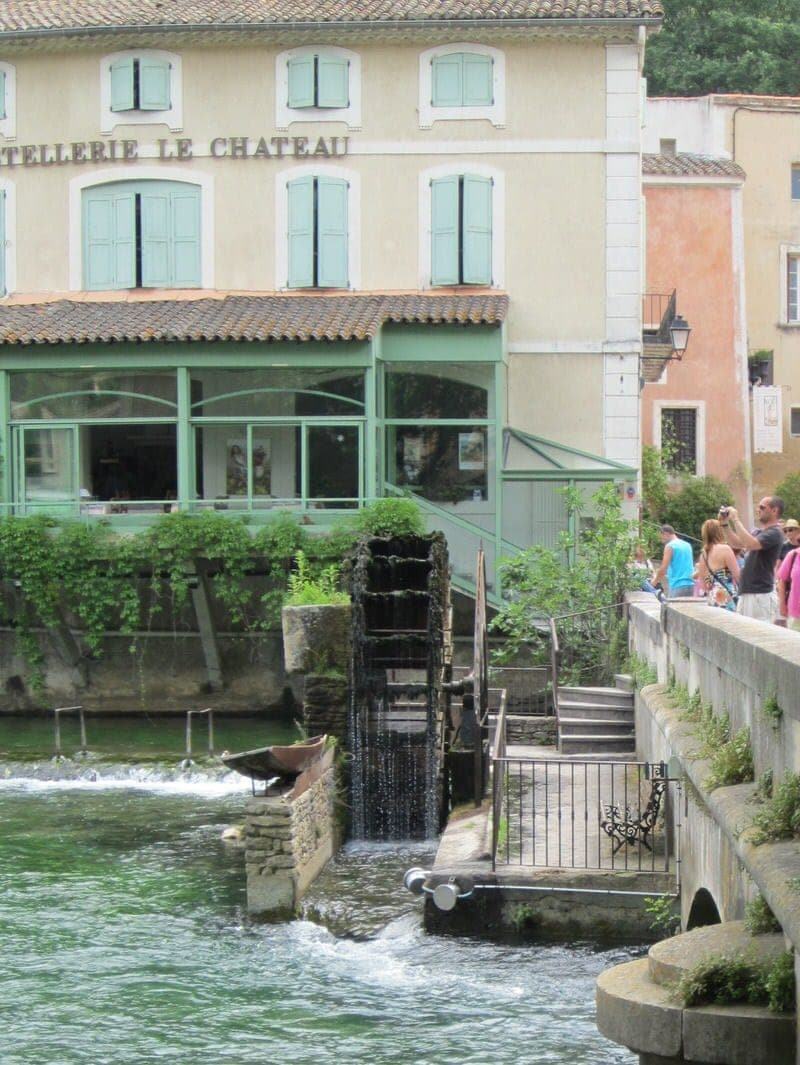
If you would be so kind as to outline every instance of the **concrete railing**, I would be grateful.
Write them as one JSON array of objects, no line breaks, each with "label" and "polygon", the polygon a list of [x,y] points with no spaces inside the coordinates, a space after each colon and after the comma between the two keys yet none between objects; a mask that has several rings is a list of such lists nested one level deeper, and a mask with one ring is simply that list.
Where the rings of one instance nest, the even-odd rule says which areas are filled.
[{"label": "concrete railing", "polygon": [[[696,729],[664,687],[672,678],[692,694],[697,692],[716,714],[728,713],[733,733],[746,726],[750,731],[756,782],[768,770],[777,785],[786,772],[800,773],[800,635],[691,600],[662,606],[654,598],[632,595],[630,607],[630,649],[657,670],[659,685],[646,686],[636,694],[637,755],[644,760],[677,760],[689,785],[682,821],[682,913],[684,928],[689,920],[693,900],[702,888],[711,894],[723,922],[742,918],[746,903],[761,892],[795,947],[800,949],[800,893],[795,886],[800,870],[800,839],[755,845],[749,829],[760,808],[755,782],[709,789],[709,762],[700,756]],[[777,704],[780,714],[764,712],[768,703]]]}]

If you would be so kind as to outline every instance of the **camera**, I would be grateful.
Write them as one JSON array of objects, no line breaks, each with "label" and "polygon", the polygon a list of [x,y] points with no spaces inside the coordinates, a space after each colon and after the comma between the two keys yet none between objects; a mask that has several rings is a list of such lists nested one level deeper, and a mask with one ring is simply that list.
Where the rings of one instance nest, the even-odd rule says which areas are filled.
[{"label": "camera", "polygon": [[719,513],[720,518],[728,518],[730,510],[730,508],[726,506],[720,508]]}]

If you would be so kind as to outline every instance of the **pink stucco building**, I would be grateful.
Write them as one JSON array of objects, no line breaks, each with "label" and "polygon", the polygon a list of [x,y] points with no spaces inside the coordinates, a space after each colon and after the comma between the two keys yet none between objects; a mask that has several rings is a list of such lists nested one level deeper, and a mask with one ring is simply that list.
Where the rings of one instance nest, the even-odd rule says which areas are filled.
[{"label": "pink stucco building", "polygon": [[691,339],[682,361],[643,359],[645,383],[642,394],[642,443],[659,446],[671,437],[677,462],[699,475],[713,475],[729,484],[742,513],[749,516],[752,508],[747,345],[744,287],[744,244],[741,194],[746,175],[738,165],[728,160],[673,152],[674,145],[662,141],[662,153],[643,155],[643,177],[646,218],[646,293],[644,308],[645,328],[655,325],[675,295],[674,308],[692,325]]}]

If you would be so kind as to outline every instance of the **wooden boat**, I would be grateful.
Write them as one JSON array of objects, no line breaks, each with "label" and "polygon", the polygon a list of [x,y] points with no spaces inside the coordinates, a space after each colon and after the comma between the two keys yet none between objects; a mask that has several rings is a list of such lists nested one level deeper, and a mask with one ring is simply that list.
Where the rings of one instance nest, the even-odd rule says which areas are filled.
[{"label": "wooden boat", "polygon": [[291,745],[283,746],[276,745],[237,753],[222,753],[221,759],[225,765],[252,780],[268,781],[277,777],[293,779],[319,759],[324,752],[327,739],[327,735],[321,735]]}]

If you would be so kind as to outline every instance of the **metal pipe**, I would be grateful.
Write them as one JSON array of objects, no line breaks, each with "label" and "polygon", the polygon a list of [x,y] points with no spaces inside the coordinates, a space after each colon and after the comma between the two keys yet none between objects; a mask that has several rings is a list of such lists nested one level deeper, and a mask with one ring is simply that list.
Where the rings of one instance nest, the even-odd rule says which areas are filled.
[{"label": "metal pipe", "polygon": [[629,896],[647,898],[680,898],[679,892],[659,892],[627,891],[612,889],[574,888],[531,885],[485,884],[474,884],[473,891],[485,890],[508,891],[522,891],[547,894],[582,894],[612,896]]}]

